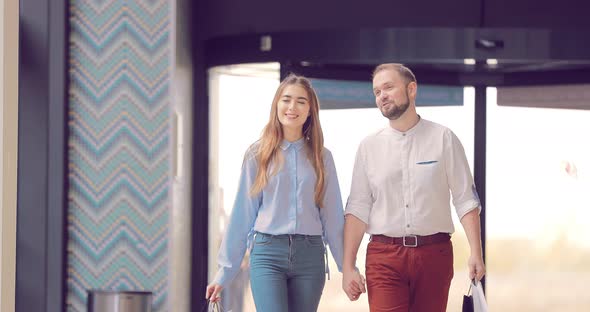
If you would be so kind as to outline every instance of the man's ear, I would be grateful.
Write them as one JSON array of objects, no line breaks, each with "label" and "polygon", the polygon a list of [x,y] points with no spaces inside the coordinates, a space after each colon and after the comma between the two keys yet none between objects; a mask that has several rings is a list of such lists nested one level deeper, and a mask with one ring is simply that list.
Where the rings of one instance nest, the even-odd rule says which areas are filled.
[{"label": "man's ear", "polygon": [[415,82],[410,82],[407,86],[407,91],[408,95],[414,98],[416,97],[417,91],[417,83]]}]

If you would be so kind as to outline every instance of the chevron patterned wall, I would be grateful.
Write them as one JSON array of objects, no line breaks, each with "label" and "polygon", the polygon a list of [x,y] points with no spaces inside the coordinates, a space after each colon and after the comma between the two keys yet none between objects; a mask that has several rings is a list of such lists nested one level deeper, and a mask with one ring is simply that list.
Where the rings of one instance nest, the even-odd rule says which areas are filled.
[{"label": "chevron patterned wall", "polygon": [[69,157],[68,232],[67,259],[68,311],[86,311],[87,289],[125,290],[154,290],[153,311],[167,311],[169,232],[169,210],[171,205],[170,134],[171,29],[172,25],[171,0],[132,1],[124,0],[71,0],[70,5],[70,24]]}]

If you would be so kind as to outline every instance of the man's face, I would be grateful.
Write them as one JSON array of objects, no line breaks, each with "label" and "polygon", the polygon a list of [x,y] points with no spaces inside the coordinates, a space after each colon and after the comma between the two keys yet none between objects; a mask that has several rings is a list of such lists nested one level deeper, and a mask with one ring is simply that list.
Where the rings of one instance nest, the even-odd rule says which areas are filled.
[{"label": "man's face", "polygon": [[385,117],[391,120],[397,120],[406,112],[410,104],[410,99],[407,90],[408,85],[396,71],[391,69],[385,69],[378,72],[373,79],[373,93],[374,93],[377,106]]}]

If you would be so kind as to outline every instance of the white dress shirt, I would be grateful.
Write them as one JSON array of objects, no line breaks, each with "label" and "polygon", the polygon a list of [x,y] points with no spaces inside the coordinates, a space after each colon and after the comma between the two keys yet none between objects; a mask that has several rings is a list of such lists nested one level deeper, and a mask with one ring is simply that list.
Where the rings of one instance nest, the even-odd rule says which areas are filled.
[{"label": "white dress shirt", "polygon": [[450,129],[430,121],[421,119],[413,128],[405,132],[401,132],[389,127],[367,137],[362,141],[358,149],[353,172],[351,190],[346,207],[345,214],[352,214],[367,224],[367,233],[398,237],[406,235],[428,235],[440,232],[454,233],[450,204],[451,193],[454,207],[459,219],[475,208],[481,209],[466,156],[460,141]]}]

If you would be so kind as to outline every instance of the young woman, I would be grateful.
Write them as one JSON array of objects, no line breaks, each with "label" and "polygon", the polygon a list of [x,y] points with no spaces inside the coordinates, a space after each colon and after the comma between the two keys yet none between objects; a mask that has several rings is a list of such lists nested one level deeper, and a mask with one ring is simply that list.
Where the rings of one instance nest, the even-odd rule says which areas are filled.
[{"label": "young woman", "polygon": [[229,284],[239,271],[246,250],[250,245],[250,274],[252,294],[258,312],[308,312],[317,310],[328,270],[325,244],[329,245],[332,254],[341,272],[343,241],[343,208],[333,159],[330,151],[323,147],[323,136],[319,120],[319,102],[315,92],[306,78],[290,74],[280,83],[273,100],[269,120],[260,139],[249,148],[244,157],[239,187],[226,235],[223,240],[218,257],[219,269],[213,282],[207,287],[206,298],[218,302],[222,288]]}]

